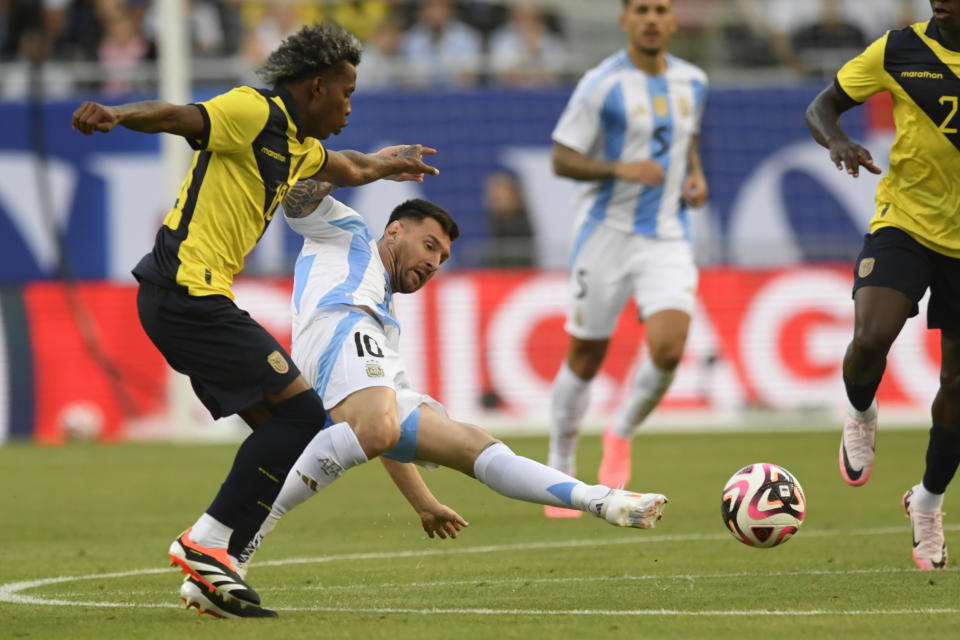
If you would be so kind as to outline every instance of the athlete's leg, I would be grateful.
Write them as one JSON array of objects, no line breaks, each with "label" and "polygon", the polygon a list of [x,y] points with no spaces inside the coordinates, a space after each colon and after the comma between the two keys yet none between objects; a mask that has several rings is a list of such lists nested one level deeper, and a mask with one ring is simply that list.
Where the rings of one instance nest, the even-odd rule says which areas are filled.
[{"label": "athlete's leg", "polygon": [[245,538],[232,540],[239,544],[237,559],[241,573],[245,573],[252,557],[266,535],[273,530],[281,517],[335,481],[348,469],[379,455],[394,445],[400,437],[400,426],[397,414],[396,393],[392,387],[376,386],[359,389],[352,393],[329,411],[331,421],[336,423],[319,432],[306,445],[294,463],[270,509],[257,529],[246,533]]},{"label": "athlete's leg", "polygon": [[862,286],[854,292],[855,316],[854,335],[846,350],[843,362],[843,379],[848,400],[847,414],[844,421],[838,455],[838,463],[843,479],[852,486],[862,486],[870,478],[874,464],[878,409],[875,396],[886,365],[886,356],[908,317],[915,312],[915,303],[901,291],[883,286]]},{"label": "athlete's leg", "polygon": [[941,510],[945,491],[960,464],[960,334],[942,329],[941,340],[941,383],[932,408],[933,425],[929,433],[925,472],[922,481],[907,491],[903,499],[903,504],[911,521],[913,532],[913,558],[919,568],[927,570],[943,568],[947,565],[947,549],[943,532],[943,514]]},{"label": "athlete's leg", "polygon": [[[575,456],[581,422],[588,406],[590,385],[603,363],[610,337],[614,330],[619,316],[630,295],[629,244],[632,235],[584,219],[575,231],[575,240],[568,283],[569,292],[565,328],[570,337],[568,349],[552,388],[550,411],[550,444],[548,464],[572,476],[575,471]],[[548,510],[546,514],[560,516],[564,513]]]},{"label": "athlete's leg", "polygon": [[[258,529],[269,511],[263,507],[273,503],[293,463],[324,423],[326,416],[319,397],[302,376],[298,377],[277,394],[265,394],[268,400],[269,417],[260,421],[238,449],[231,470],[210,506],[192,528],[190,534],[191,539],[206,547],[218,548],[227,547],[230,556],[236,558],[244,541]],[[264,417],[263,411],[257,408],[242,412],[251,419]]]},{"label": "athlete's leg", "polygon": [[912,310],[914,303],[902,292],[891,288],[875,286],[865,286],[858,289],[854,295],[855,313],[854,335],[846,350],[843,362],[843,375],[849,401],[853,408],[859,411],[866,411],[872,403],[886,365],[886,356]]},{"label": "athlete's leg", "polygon": [[644,322],[649,356],[640,365],[632,383],[628,397],[618,413],[612,429],[614,434],[623,439],[629,439],[635,430],[658,404],[669,387],[675,375],[676,368],[682,358],[691,318],[684,310],[668,309],[650,315]]},{"label": "athlete's leg", "polygon": [[323,430],[311,440],[293,466],[293,470],[273,504],[273,509],[282,515],[334,481],[347,469],[379,455],[394,445],[400,437],[400,427],[397,410],[396,393],[392,388],[379,386],[365,388],[352,393],[329,412],[334,425]]},{"label": "athlete's leg", "polygon": [[598,472],[598,481],[609,486],[622,487],[630,483],[632,468],[632,438],[635,431],[657,406],[673,381],[677,367],[682,357],[691,318],[688,312],[676,309],[665,309],[649,315],[644,322],[649,356],[642,361],[635,374],[626,397],[620,408],[612,425],[603,433],[603,455]]},{"label": "athlete's leg", "polygon": [[915,499],[920,510],[932,510],[941,508],[944,492],[954,476],[960,462],[960,334],[948,332],[944,329],[941,334],[941,383],[933,403],[932,410],[933,425],[931,429],[926,457],[926,467],[921,486],[922,491],[915,493]]},{"label": "athlete's leg", "polygon": [[567,356],[560,368],[551,390],[550,418],[551,432],[548,462],[550,466],[569,474],[575,473],[575,456],[581,422],[588,406],[590,383],[600,369],[609,343],[607,339],[595,340],[586,340],[571,336]]},{"label": "athlete's leg", "polygon": [[[455,421],[426,406],[421,406],[416,453],[417,459],[436,463],[459,471],[480,481],[498,493],[514,499],[590,512],[620,526],[653,527],[666,500],[658,494],[649,494],[646,502],[637,494],[628,494],[636,498],[628,498],[626,492],[614,492],[604,485],[588,485],[558,470],[528,458],[516,455],[511,449],[478,427]],[[616,521],[612,516],[608,517],[604,501],[608,497],[613,503],[626,499],[633,499],[640,506],[640,511],[629,517],[631,522]]]}]

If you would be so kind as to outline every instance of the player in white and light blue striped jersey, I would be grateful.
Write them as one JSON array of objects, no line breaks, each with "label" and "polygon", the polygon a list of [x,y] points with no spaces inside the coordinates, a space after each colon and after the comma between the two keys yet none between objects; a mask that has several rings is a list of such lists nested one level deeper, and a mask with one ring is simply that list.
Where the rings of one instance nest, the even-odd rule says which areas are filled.
[{"label": "player in white and light blue striped jersey", "polygon": [[292,228],[306,238],[295,271],[293,305],[295,317],[291,356],[306,378],[312,380],[328,411],[331,423],[310,442],[289,473],[266,521],[238,560],[238,570],[245,572],[253,553],[281,516],[337,479],[347,469],[380,455],[388,472],[418,514],[429,536],[454,537],[466,523],[456,512],[438,502],[410,462],[447,466],[475,478],[499,493],[514,499],[584,510],[617,526],[650,528],[658,521],[667,498],[657,493],[641,494],[583,482],[531,459],[515,455],[510,448],[477,426],[451,420],[438,402],[411,389],[399,351],[399,326],[391,308],[393,293],[413,293],[426,284],[447,258],[459,231],[451,216],[439,206],[421,199],[406,200],[393,211],[382,237],[377,240],[358,213],[328,196],[334,185],[306,180],[298,184],[284,202],[285,217]]},{"label": "player in white and light blue striped jersey", "polygon": [[[671,382],[684,349],[698,278],[690,241],[688,207],[704,204],[708,189],[701,165],[697,139],[706,96],[707,78],[701,69],[665,52],[676,23],[671,0],[624,0],[620,23],[628,39],[627,48],[609,57],[582,77],[553,131],[553,165],[557,175],[583,181],[570,257],[570,292],[566,328],[570,338],[568,353],[553,385],[549,465],[572,475],[580,422],[587,407],[589,386],[601,366],[620,313],[631,295],[637,304],[650,354],[641,364],[626,399],[613,425],[605,431],[599,481],[612,487],[629,483],[631,464],[630,442],[633,432],[659,402]],[[576,516],[580,513],[547,508],[548,517]]]}]

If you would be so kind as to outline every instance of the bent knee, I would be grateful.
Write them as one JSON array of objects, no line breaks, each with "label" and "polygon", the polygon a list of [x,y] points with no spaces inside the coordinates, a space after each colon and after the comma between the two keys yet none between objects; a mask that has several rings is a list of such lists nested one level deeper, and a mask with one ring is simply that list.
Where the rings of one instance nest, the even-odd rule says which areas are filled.
[{"label": "bent knee", "polygon": [[364,451],[368,458],[374,457],[387,451],[397,444],[401,435],[401,425],[394,411],[392,415],[388,413],[372,418],[361,420],[355,424],[351,424]]},{"label": "bent knee", "polygon": [[683,345],[676,347],[671,346],[667,347],[662,347],[652,351],[650,356],[656,366],[663,371],[671,371],[677,368],[682,358],[683,352]]}]

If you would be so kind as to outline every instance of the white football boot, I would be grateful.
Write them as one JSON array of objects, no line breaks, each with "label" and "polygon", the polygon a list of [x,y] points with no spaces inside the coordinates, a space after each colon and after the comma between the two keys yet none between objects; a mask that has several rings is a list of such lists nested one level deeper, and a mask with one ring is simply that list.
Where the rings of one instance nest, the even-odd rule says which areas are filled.
[{"label": "white football boot", "polygon": [[611,489],[607,494],[600,498],[590,501],[586,510],[616,527],[653,528],[662,517],[662,511],[668,500],[664,495],[656,493],[638,493],[620,489]]}]

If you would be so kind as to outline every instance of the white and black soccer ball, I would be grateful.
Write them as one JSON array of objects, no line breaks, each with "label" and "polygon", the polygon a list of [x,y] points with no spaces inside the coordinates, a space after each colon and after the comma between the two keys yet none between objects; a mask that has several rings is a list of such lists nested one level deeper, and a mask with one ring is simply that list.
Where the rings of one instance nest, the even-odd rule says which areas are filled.
[{"label": "white and black soccer ball", "polygon": [[774,547],[787,541],[796,533],[805,518],[806,510],[806,500],[802,487],[795,477],[784,468],[772,463],[755,463],[742,468],[733,475],[726,484],[722,494],[721,509],[724,525],[737,540],[746,545],[758,548]]}]

